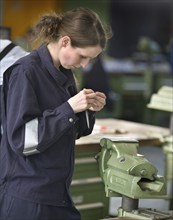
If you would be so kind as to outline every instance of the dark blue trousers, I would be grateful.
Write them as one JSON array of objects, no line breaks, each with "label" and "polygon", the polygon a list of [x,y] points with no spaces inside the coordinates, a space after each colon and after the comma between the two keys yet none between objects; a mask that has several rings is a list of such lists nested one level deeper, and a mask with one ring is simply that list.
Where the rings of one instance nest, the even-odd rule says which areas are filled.
[{"label": "dark blue trousers", "polygon": [[80,214],[77,209],[73,206],[69,207],[63,207],[53,206],[41,204],[36,203],[13,197],[9,195],[5,194],[0,194],[0,220],[81,220]]}]

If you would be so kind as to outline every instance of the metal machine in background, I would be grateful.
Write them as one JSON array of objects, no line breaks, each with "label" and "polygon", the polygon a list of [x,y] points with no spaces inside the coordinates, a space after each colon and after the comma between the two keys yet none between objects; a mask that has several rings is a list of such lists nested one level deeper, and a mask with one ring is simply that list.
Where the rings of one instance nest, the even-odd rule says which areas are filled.
[{"label": "metal machine in background", "polygon": [[170,201],[170,210],[173,210],[173,87],[167,86],[162,86],[158,91],[158,92],[152,95],[150,101],[150,102],[147,106],[152,109],[157,110],[163,111],[170,112],[170,134],[166,136],[165,136],[158,134],[151,134],[151,135],[159,137],[162,143],[163,153],[164,151],[165,157],[165,176],[167,184],[167,189],[168,198]]},{"label": "metal machine in background", "polygon": [[139,199],[142,198],[165,198],[167,193],[166,183],[164,177],[158,175],[157,170],[144,156],[137,153],[138,141],[134,139],[129,139],[121,138],[115,137],[117,138],[101,138],[100,144],[102,148],[100,153],[96,156],[99,166],[101,177],[105,185],[106,197],[122,196],[122,202],[121,206],[118,210],[118,217],[129,217],[133,219],[151,220],[160,219],[173,219],[168,213],[166,213],[150,209],[141,209],[138,207]]}]

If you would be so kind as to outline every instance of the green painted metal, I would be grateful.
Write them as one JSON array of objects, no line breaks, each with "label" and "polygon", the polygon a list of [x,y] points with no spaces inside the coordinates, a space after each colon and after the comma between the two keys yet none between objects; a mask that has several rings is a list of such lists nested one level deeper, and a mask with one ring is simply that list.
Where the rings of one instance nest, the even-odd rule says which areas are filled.
[{"label": "green painted metal", "polygon": [[169,220],[173,219],[170,215],[171,214],[163,212],[150,209],[144,209],[134,210],[131,212],[124,211],[122,208],[119,208],[118,211],[118,216],[125,217],[123,218],[127,217],[130,218],[134,220],[136,219],[137,220],[158,220],[158,219],[162,220],[166,220],[170,219]]},{"label": "green painted metal", "polygon": [[110,197],[114,196],[123,195],[134,199],[145,198],[155,198],[166,195],[166,186],[165,182],[164,177],[158,175],[157,170],[144,156],[137,153],[138,141],[133,139],[115,138],[107,139],[109,138],[103,138],[100,142],[101,148],[102,146],[101,152],[97,155],[97,159],[99,163],[99,167],[101,176],[105,185],[106,196]]}]

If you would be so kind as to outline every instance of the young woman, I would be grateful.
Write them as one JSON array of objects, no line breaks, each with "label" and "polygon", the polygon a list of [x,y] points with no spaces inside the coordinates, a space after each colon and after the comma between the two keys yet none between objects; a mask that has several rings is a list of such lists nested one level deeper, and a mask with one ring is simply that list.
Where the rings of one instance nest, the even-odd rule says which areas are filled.
[{"label": "young woman", "polygon": [[61,15],[53,14],[42,16],[35,27],[36,41],[40,43],[39,47],[26,56],[17,61],[13,66],[8,69],[4,75],[3,92],[3,132],[0,150],[0,219],[15,220],[80,220],[80,215],[74,206],[69,191],[74,165],[74,153],[75,139],[87,135],[91,134],[95,121],[95,112],[99,111],[104,107],[106,100],[105,94],[86,88],[79,92],[77,91],[74,78],[71,69],[78,68],[85,68],[89,62],[100,54],[105,47],[107,40],[110,36],[106,31],[96,13],[87,8],[77,8]]}]

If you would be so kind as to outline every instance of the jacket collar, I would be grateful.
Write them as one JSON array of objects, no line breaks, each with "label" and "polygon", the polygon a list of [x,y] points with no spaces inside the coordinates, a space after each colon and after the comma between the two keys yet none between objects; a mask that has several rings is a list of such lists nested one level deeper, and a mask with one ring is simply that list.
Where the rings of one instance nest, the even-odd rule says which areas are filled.
[{"label": "jacket collar", "polygon": [[62,67],[60,69],[62,70],[58,70],[53,64],[53,61],[51,56],[46,45],[45,44],[41,46],[37,49],[37,51],[42,63],[47,70],[51,75],[57,82],[58,84],[63,85],[68,84],[68,85],[73,83],[74,79],[73,80],[73,75],[71,70],[68,70]]}]

